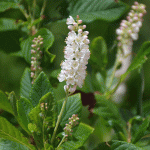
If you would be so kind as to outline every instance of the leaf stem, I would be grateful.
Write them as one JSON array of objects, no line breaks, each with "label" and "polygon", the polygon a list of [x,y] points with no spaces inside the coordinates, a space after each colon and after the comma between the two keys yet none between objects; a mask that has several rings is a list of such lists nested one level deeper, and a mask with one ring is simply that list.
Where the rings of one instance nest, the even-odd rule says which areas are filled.
[{"label": "leaf stem", "polygon": [[138,100],[137,103],[138,101],[137,106],[137,115],[143,116],[142,115],[142,100],[144,88],[144,72],[142,67],[140,74],[139,72],[140,76],[140,82],[139,89],[140,87],[138,94]]},{"label": "leaf stem", "polygon": [[34,6],[33,13],[33,19],[35,17],[35,13],[36,5],[36,0],[34,0],[33,3],[33,8]]},{"label": "leaf stem", "polygon": [[[44,124],[45,118],[44,116],[43,123],[43,138],[44,150],[46,150],[45,144],[44,133]],[[45,109],[45,106],[44,107]]]},{"label": "leaf stem", "polygon": [[131,125],[130,120],[127,124],[128,128],[128,143],[132,142],[131,141]]},{"label": "leaf stem", "polygon": [[44,0],[43,4],[40,15],[41,17],[43,15],[46,5],[47,0]]},{"label": "leaf stem", "polygon": [[66,137],[67,136],[64,136],[58,146],[56,150],[59,150],[59,148],[64,141]]},{"label": "leaf stem", "polygon": [[120,50],[117,51],[116,60],[114,66],[114,68],[111,76],[110,79],[108,87],[108,89],[110,89],[112,85],[114,77],[115,77],[115,73],[117,69],[119,62],[119,60],[121,52]]},{"label": "leaf stem", "polygon": [[54,129],[53,136],[52,134],[51,145],[53,143],[55,138],[58,127],[59,123],[60,123],[63,112],[64,111],[67,100],[68,96],[69,96],[67,92],[65,100],[63,104],[59,115],[58,116],[58,117],[55,128]]},{"label": "leaf stem", "polygon": [[18,6],[20,10],[24,15],[27,20],[28,20],[29,16],[26,11],[27,10],[23,9],[21,5],[19,3]]}]

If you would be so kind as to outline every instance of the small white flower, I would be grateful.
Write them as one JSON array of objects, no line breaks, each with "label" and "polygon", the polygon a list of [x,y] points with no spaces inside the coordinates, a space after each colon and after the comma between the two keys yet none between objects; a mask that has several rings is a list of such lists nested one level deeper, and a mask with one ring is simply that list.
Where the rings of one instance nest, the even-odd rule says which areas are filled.
[{"label": "small white flower", "polygon": [[133,32],[138,33],[139,31],[139,27],[138,26],[134,28],[133,31]]},{"label": "small white flower", "polygon": [[138,38],[138,34],[136,33],[132,33],[131,36],[133,40],[137,40]]},{"label": "small white flower", "polygon": [[142,27],[142,22],[140,21],[139,20],[136,24],[139,28]]},{"label": "small white flower", "polygon": [[117,35],[120,35],[124,32],[120,29],[117,29],[116,31]]},{"label": "small white flower", "polygon": [[75,22],[72,16],[69,16],[69,18],[67,18],[67,20],[66,24],[69,25],[74,23]]}]

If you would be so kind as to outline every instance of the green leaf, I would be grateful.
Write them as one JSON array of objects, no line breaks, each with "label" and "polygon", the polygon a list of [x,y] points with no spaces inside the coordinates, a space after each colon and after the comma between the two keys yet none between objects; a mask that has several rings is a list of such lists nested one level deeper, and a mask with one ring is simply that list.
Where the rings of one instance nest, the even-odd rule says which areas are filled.
[{"label": "green leaf", "polygon": [[92,83],[92,79],[90,74],[88,73],[86,77],[82,88],[77,87],[77,89],[85,93],[93,93],[94,91]]},{"label": "green leaf", "polygon": [[12,90],[12,92],[8,94],[8,98],[12,106],[13,111],[15,116],[17,116],[17,105],[16,107],[17,100],[14,92]]},{"label": "green leaf", "polygon": [[93,111],[93,113],[97,114],[97,115],[102,117],[107,120],[109,119],[120,120],[121,118],[120,114],[117,107],[116,106],[112,101],[108,100],[107,100],[105,96],[102,96],[98,94],[95,94],[95,97],[97,102]]},{"label": "green leaf", "polygon": [[119,18],[124,14],[127,9],[127,5],[121,2],[117,3],[116,4],[114,0],[109,0],[105,1],[101,0],[79,0],[73,1],[67,0],[70,2],[69,5],[68,10],[70,11],[70,15],[74,17],[76,17],[76,15],[79,15],[81,19],[85,22],[90,22],[96,20],[114,21],[115,20]]},{"label": "green leaf", "polygon": [[11,30],[17,30],[18,29],[18,25],[16,24],[16,20],[8,18],[1,18],[0,21],[0,32]]},{"label": "green leaf", "polygon": [[92,42],[91,43],[90,50],[91,54],[90,58],[90,62],[94,69],[96,69],[96,71],[103,71],[105,68],[108,61],[107,54],[107,46],[105,40],[104,41],[103,37],[99,37],[101,36],[94,38]]},{"label": "green leaf", "polygon": [[[64,89],[65,82],[62,82],[58,83],[58,84],[57,88],[54,88],[54,92],[55,98],[56,100],[60,100],[66,97],[66,94],[64,90],[61,89]],[[58,95],[58,93],[59,93],[59,94]]]},{"label": "green leaf", "polygon": [[111,150],[111,146],[110,148],[109,146],[106,142],[102,142],[104,143],[100,143],[96,148],[93,149],[96,150]]},{"label": "green leaf", "polygon": [[129,143],[122,141],[113,140],[113,142],[112,140],[109,144],[111,145],[111,150],[145,150],[142,148],[138,147],[135,145],[131,143]]},{"label": "green leaf", "polygon": [[33,107],[30,101],[27,99],[23,97],[21,97],[20,100],[17,101],[17,107],[18,117],[17,118],[19,123],[24,130],[28,133],[29,133],[28,126],[28,125],[30,122],[28,115],[30,111],[31,111]]},{"label": "green leaf", "polygon": [[104,93],[106,89],[105,80],[101,73],[99,72],[98,72],[95,74],[96,80],[95,84],[97,84],[97,88],[98,87],[100,92],[103,93]]},{"label": "green leaf", "polygon": [[42,71],[34,82],[33,87],[32,85],[32,89],[30,95],[30,100],[34,108],[36,105],[37,105],[42,97],[43,96],[49,92],[51,92],[53,95],[53,89],[45,73],[43,72]]},{"label": "green leaf", "polygon": [[37,126],[35,124],[31,123],[29,123],[28,126],[28,128],[31,133],[39,131],[37,129]]},{"label": "green leaf", "polygon": [[144,116],[147,116],[145,117],[149,116],[150,112],[150,100],[147,100],[143,102],[143,112]]},{"label": "green leaf", "polygon": [[41,35],[43,38],[43,46],[45,50],[44,57],[45,61],[48,62],[49,62],[50,59],[51,64],[56,56],[55,55],[50,53],[48,50],[52,45],[54,41],[54,37],[52,33],[52,31],[51,33],[48,29],[44,28],[40,30],[39,30],[37,34],[35,36]]},{"label": "green leaf", "polygon": [[94,130],[94,128],[90,127],[90,126],[83,123],[80,123],[76,131],[75,132],[74,134],[73,132],[73,138],[74,136],[75,140],[64,142],[66,143],[62,144],[62,147],[66,150],[75,150],[82,146],[83,146],[83,145],[90,135]]},{"label": "green leaf", "polygon": [[12,107],[9,101],[8,100],[8,99],[5,94],[1,91],[0,92],[0,109],[2,109],[12,114],[14,114]]},{"label": "green leaf", "polygon": [[136,69],[141,68],[144,63],[146,62],[147,58],[146,56],[150,53],[150,42],[148,41],[146,42],[144,42],[141,47],[138,53],[137,52],[137,56],[136,56],[126,72],[126,73],[121,76],[121,83],[123,81],[130,72]]},{"label": "green leaf", "polygon": [[136,135],[133,135],[131,140],[133,144],[137,143],[145,134],[145,132],[149,126],[150,121],[149,118],[146,118],[143,122],[139,127],[136,133],[134,134]]},{"label": "green leaf", "polygon": [[45,121],[46,123],[47,121],[47,123],[49,127],[49,128],[54,127],[55,127],[55,117],[56,119],[55,114],[55,109],[54,111],[55,103],[54,98],[52,93],[50,92],[46,94],[40,99],[40,103],[47,103],[47,109],[44,109],[45,113],[45,118],[46,116]]},{"label": "green leaf", "polygon": [[[104,96],[98,95],[100,94],[95,94],[95,98],[97,102],[94,109],[93,108],[93,113],[98,115],[98,116],[102,117],[106,120],[108,124],[106,125],[108,125],[114,129],[117,134],[120,132],[121,132],[124,134],[124,138],[126,134],[125,126],[126,128],[126,123],[124,121],[121,117],[118,109],[115,104],[111,101],[106,99],[106,97]],[[118,137],[119,138],[121,138],[119,134]]]},{"label": "green leaf", "polygon": [[17,3],[13,2],[14,1],[10,2],[8,1],[7,3],[6,0],[4,0],[0,2],[0,12],[5,12],[3,11],[7,10],[11,8],[15,9],[19,7],[18,6]]},{"label": "green leaf", "polygon": [[29,114],[30,119],[32,122],[32,124],[28,125],[28,127],[30,130],[30,131],[34,130],[32,131],[35,132],[41,133],[42,132],[42,128],[43,122],[41,115],[40,117],[41,110],[40,103],[35,107],[33,108]]},{"label": "green leaf", "polygon": [[26,146],[28,148],[32,150],[36,149],[35,148],[34,146],[28,143],[28,139],[24,137],[24,135],[10,123],[4,118],[2,117],[0,117],[0,123],[1,121],[0,126],[0,138],[2,138],[10,140],[21,144]]},{"label": "green leaf", "polygon": [[29,38],[21,42],[21,47],[22,55],[23,55],[25,60],[30,64],[31,62],[31,48],[33,37],[29,37]]},{"label": "green leaf", "polygon": [[[60,124],[63,128],[67,122],[68,124],[68,119],[74,114],[78,114],[79,118],[80,118],[82,107],[81,96],[80,94],[76,94],[68,97],[66,105],[63,113],[61,119],[61,120]],[[58,113],[59,115],[62,106],[65,99],[63,99],[57,102],[57,107]]]},{"label": "green leaf", "polygon": [[26,68],[22,76],[20,84],[20,96],[22,96],[28,99],[30,99],[29,93],[30,93],[32,87],[31,83],[30,70],[29,68]]},{"label": "green leaf", "polygon": [[52,33],[52,31],[51,33],[48,29],[44,28],[43,28],[39,30],[34,36],[30,37],[27,39],[21,42],[21,47],[22,53],[26,61],[30,64],[31,62],[31,50],[32,40],[36,37],[38,37],[38,35],[42,35],[41,36],[43,39],[44,56],[46,57],[47,60],[48,58],[46,56],[49,56],[50,63],[51,61],[52,63],[55,57],[56,56],[50,53],[49,52],[48,50],[52,45],[54,41],[54,37]]},{"label": "green leaf", "polygon": [[23,145],[15,142],[3,139],[0,139],[0,150],[30,150],[25,146]]},{"label": "green leaf", "polygon": [[23,57],[22,51],[21,50],[16,52],[10,53],[10,56],[14,56]]}]

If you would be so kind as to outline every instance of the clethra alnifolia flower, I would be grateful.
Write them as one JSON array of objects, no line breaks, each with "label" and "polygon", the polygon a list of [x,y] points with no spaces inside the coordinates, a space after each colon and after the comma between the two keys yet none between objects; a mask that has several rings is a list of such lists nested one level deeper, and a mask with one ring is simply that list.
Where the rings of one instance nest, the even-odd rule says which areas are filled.
[{"label": "clethra alnifolia flower", "polygon": [[61,68],[62,68],[61,72],[58,77],[59,82],[61,82],[66,81],[66,85],[64,87],[65,91],[67,92],[73,93],[76,89],[77,85],[81,88],[83,84],[84,80],[86,76],[86,65],[88,64],[88,60],[90,57],[90,53],[88,44],[90,43],[90,42],[87,35],[90,33],[87,31],[83,31],[86,27],[86,25],[80,25],[82,22],[82,20],[79,20],[79,16],[77,14],[77,18],[76,22],[70,15],[69,18],[67,20],[68,29],[70,29],[70,31],[68,34],[68,36],[65,41],[67,45],[64,49],[64,56],[65,60],[61,63]]},{"label": "clethra alnifolia flower", "polygon": [[77,122],[79,119],[77,114],[75,115],[74,113],[70,119],[69,117],[69,124],[66,124],[65,129],[64,127],[65,136],[68,137],[66,136],[71,136],[73,131],[72,128],[78,124],[78,122]]},{"label": "clethra alnifolia flower", "polygon": [[117,39],[118,41],[118,45],[119,49],[123,51],[125,54],[132,50],[133,41],[138,39],[138,35],[139,29],[140,29],[142,25],[143,17],[146,13],[145,7],[147,7],[143,4],[139,4],[138,2],[134,2],[134,5],[132,6],[132,10],[128,13],[127,20],[122,20],[121,24],[120,25],[119,29],[116,30],[117,35],[118,35]]},{"label": "clethra alnifolia flower", "polygon": [[41,48],[43,43],[43,39],[40,35],[36,38],[35,38],[31,41],[34,43],[30,46],[32,47],[31,52],[31,71],[32,85],[34,81],[37,77],[40,72],[41,72],[42,68],[40,66],[40,61],[42,57],[42,53]]}]

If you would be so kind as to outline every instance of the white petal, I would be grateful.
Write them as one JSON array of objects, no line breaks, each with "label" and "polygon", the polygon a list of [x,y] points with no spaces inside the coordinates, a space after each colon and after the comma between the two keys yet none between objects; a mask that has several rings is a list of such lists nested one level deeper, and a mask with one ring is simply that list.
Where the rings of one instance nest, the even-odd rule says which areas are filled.
[{"label": "white petal", "polygon": [[69,16],[69,18],[67,18],[67,20],[66,24],[69,24],[67,25],[72,24],[75,22],[72,16]]}]

